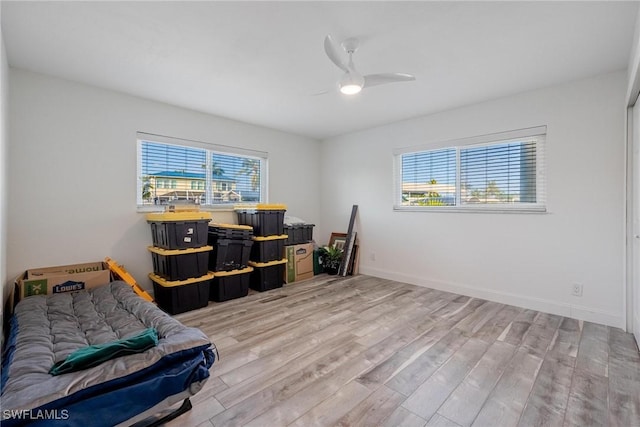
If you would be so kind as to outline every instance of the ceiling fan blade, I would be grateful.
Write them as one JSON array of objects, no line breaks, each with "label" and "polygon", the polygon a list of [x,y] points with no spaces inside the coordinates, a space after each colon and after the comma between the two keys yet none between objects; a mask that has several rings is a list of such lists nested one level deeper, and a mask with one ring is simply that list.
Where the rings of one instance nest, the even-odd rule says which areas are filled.
[{"label": "ceiling fan blade", "polygon": [[326,94],[330,92],[330,90],[325,90],[321,91],[310,94],[310,96],[318,96]]},{"label": "ceiling fan blade", "polygon": [[324,42],[325,51],[330,60],[337,66],[344,71],[348,73],[349,69],[347,64],[341,57],[340,52],[337,48],[333,40],[330,35],[326,35]]},{"label": "ceiling fan blade", "polygon": [[384,73],[382,74],[373,74],[364,76],[365,83],[364,84],[364,88],[368,87],[385,84],[399,82],[403,82],[412,81],[416,80],[414,75],[403,73]]}]

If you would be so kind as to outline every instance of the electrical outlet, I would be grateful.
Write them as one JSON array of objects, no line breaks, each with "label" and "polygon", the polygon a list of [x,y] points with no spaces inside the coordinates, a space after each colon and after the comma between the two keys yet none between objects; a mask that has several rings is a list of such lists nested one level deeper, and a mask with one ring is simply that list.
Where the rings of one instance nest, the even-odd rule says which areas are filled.
[{"label": "electrical outlet", "polygon": [[572,286],[572,295],[578,297],[582,297],[583,293],[583,286],[580,284],[574,283]]},{"label": "electrical outlet", "polygon": [[371,251],[369,257],[371,261],[375,261],[376,259],[376,253],[373,251]]}]

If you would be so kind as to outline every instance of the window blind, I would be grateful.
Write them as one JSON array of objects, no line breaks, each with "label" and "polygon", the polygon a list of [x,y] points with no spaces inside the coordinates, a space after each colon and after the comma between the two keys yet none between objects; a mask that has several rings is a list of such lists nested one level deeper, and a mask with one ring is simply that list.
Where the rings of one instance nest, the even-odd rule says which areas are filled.
[{"label": "window blind", "polygon": [[[546,128],[544,126],[427,145],[395,151],[395,209],[430,210],[446,209],[465,210],[498,210],[545,211],[544,150]],[[430,146],[437,147],[433,149],[425,149]]]},{"label": "window blind", "polygon": [[265,184],[264,179],[266,167],[266,153],[256,152],[257,155],[248,155],[249,150],[238,150],[243,154],[233,154],[229,146],[217,146],[166,137],[156,137],[146,134],[139,134],[138,145],[138,181],[137,186],[138,206],[161,205],[169,204],[179,200],[205,205],[226,205],[242,202],[265,202]]},{"label": "window blind", "polygon": [[402,156],[402,189],[403,203],[420,206],[455,206],[456,192],[456,149],[443,149],[441,150],[427,151],[407,154]]},{"label": "window blind", "polygon": [[515,142],[494,144],[460,149],[461,200],[461,204],[494,204],[537,203],[537,193],[536,172],[537,148],[535,139],[530,139]]}]

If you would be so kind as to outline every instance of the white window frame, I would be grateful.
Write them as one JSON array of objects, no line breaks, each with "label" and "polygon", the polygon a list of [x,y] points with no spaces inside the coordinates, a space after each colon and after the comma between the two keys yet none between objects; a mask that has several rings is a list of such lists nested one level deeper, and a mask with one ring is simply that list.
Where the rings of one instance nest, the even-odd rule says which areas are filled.
[{"label": "white window frame", "polygon": [[[185,139],[166,136],[143,132],[137,132],[137,141],[136,196],[137,210],[140,212],[161,211],[165,209],[165,205],[155,205],[143,204],[142,197],[142,141],[206,150],[207,169],[211,169],[211,154],[218,154],[233,155],[258,160],[260,161],[260,203],[268,203],[268,153],[260,151],[241,148],[237,147]],[[200,208],[206,210],[231,210],[234,208],[228,204],[213,203],[213,194],[215,190],[210,180],[205,180],[205,203],[200,205]]]},{"label": "white window frame", "polygon": [[[454,212],[517,213],[547,213],[546,199],[545,160],[544,155],[545,151],[547,126],[538,126],[529,128],[484,135],[460,139],[423,144],[395,149],[393,150],[394,162],[394,198],[393,209],[397,211]],[[536,203],[519,203],[461,204],[461,176],[460,151],[467,148],[496,145],[522,141],[528,139],[535,139],[536,143]],[[456,187],[455,206],[412,206],[402,205],[402,156],[406,154],[433,151],[443,149],[456,149]]]}]

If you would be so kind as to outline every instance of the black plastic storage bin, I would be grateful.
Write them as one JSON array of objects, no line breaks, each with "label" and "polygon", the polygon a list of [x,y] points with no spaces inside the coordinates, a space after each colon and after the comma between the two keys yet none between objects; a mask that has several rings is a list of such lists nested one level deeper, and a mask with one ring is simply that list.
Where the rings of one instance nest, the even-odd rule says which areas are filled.
[{"label": "black plastic storage bin", "polygon": [[283,259],[266,263],[258,263],[251,261],[249,263],[254,269],[250,278],[250,286],[251,288],[260,292],[282,287],[284,283],[284,276],[286,267],[287,259]]},{"label": "black plastic storage bin", "polygon": [[250,256],[253,240],[217,239],[210,254],[209,261],[209,270],[214,271],[226,271],[243,269],[247,267]]},{"label": "black plastic storage bin", "polygon": [[208,230],[208,239],[209,245],[214,245],[218,239],[235,239],[244,240],[251,239],[253,232],[253,227],[246,225],[225,224],[215,223],[210,223]]},{"label": "black plastic storage bin", "polygon": [[157,213],[147,214],[147,221],[151,227],[153,245],[165,249],[180,249],[201,247],[207,244],[208,223],[211,219],[211,214],[204,212],[168,212],[164,213]]},{"label": "black plastic storage bin", "polygon": [[210,288],[210,283],[213,278],[213,274],[209,273],[198,278],[191,279],[180,281],[167,281],[151,272],[149,276],[153,283],[155,300],[162,309],[170,314],[177,314],[205,307],[208,305]]},{"label": "black plastic storage bin", "polygon": [[287,246],[294,245],[311,242],[313,239],[313,230],[314,224],[284,224],[284,232],[288,237],[284,244]]},{"label": "black plastic storage bin", "polygon": [[253,237],[253,245],[251,251],[250,260],[254,262],[265,263],[282,259],[284,252],[284,243],[288,236],[284,235],[278,235],[274,236],[269,236],[265,237],[261,236],[257,236]]},{"label": "black plastic storage bin", "polygon": [[170,281],[177,281],[200,277],[208,273],[209,252],[214,248],[210,246],[205,246],[198,248],[191,248],[179,250],[172,250],[164,249],[153,246],[147,248],[152,254],[154,273],[158,276]]},{"label": "black plastic storage bin", "polygon": [[284,216],[286,209],[286,205],[270,205],[260,204],[253,208],[236,208],[238,223],[244,225],[253,226],[254,235],[259,236],[263,236],[280,235],[284,234]]},{"label": "black plastic storage bin", "polygon": [[222,272],[215,272],[213,280],[211,284],[209,296],[210,300],[221,302],[237,298],[243,297],[248,295],[250,276],[253,270],[252,266],[244,269]]}]

